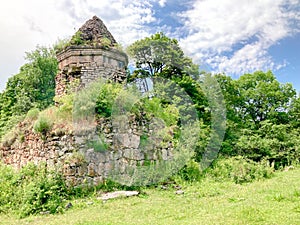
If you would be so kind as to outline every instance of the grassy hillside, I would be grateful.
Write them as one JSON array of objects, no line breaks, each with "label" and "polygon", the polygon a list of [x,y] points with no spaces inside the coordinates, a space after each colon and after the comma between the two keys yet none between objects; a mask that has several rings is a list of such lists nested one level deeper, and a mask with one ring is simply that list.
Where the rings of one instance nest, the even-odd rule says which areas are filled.
[{"label": "grassy hillside", "polygon": [[240,185],[232,182],[217,182],[207,178],[201,182],[187,185],[183,185],[184,195],[175,195],[175,189],[169,187],[166,191],[160,188],[152,189],[146,189],[144,194],[137,197],[119,199],[103,202],[94,198],[75,200],[72,202],[74,206],[64,214],[56,215],[32,216],[22,220],[15,219],[13,216],[4,215],[0,215],[0,224],[81,224],[164,224],[275,224],[300,224],[300,168],[285,172],[277,172],[273,178]]}]

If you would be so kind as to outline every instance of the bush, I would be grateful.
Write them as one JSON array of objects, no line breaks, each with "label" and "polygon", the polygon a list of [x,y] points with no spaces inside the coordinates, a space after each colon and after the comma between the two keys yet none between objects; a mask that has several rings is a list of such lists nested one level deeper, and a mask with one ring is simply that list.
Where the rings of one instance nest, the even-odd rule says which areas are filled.
[{"label": "bush", "polygon": [[82,45],[84,44],[84,40],[82,38],[82,33],[81,31],[77,31],[72,37],[70,43],[72,45]]},{"label": "bush", "polygon": [[212,177],[218,180],[231,180],[239,184],[247,182],[251,182],[258,179],[269,178],[273,175],[274,168],[270,167],[268,161],[263,161],[259,163],[239,156],[235,157],[223,159],[219,159],[214,163],[213,167],[207,170],[207,175]]},{"label": "bush", "polygon": [[47,117],[44,115],[40,115],[34,125],[34,130],[36,133],[40,133],[44,135],[49,131],[51,130],[53,125],[53,121],[52,121]]},{"label": "bush", "polygon": [[98,91],[98,95],[96,105],[96,109],[95,109],[97,114],[104,117],[110,117],[112,114],[113,104],[115,103],[116,99],[121,92],[122,91],[122,87],[120,84],[110,83],[105,83],[100,90],[96,90]]},{"label": "bush", "polygon": [[32,120],[32,121],[37,119],[39,115],[40,111],[40,110],[36,108],[32,108],[34,109],[31,109],[27,112],[26,119],[31,120]]},{"label": "bush", "polygon": [[70,39],[66,38],[67,39],[57,39],[59,40],[55,43],[54,48],[55,52],[57,53],[62,51],[69,46],[70,46]]},{"label": "bush", "polygon": [[103,47],[103,48],[108,49],[111,45],[112,44],[110,39],[106,37],[103,37],[103,39],[102,37],[100,41]]},{"label": "bush", "polygon": [[5,137],[7,133],[12,132],[15,130],[16,129],[14,129],[17,124],[23,120],[24,120],[24,116],[12,116],[6,121],[1,121],[1,117],[0,120],[0,138],[4,138],[4,135]]},{"label": "bush", "polygon": [[32,214],[36,214],[40,212],[46,212],[53,213],[62,212],[65,203],[64,199],[68,197],[68,190],[65,182],[61,174],[56,171],[48,171],[45,164],[37,165],[29,164],[23,168],[20,172],[16,172],[9,166],[0,164],[0,212],[6,213],[11,211],[16,213],[21,217],[25,217]]},{"label": "bush", "polygon": [[193,160],[191,160],[178,172],[179,178],[185,181],[195,182],[200,180],[202,176],[202,174],[199,163]]},{"label": "bush", "polygon": [[0,213],[6,213],[10,211],[15,208],[16,200],[18,199],[17,194],[15,187],[18,187],[18,176],[15,174],[13,169],[9,166],[3,165],[5,164],[0,163]]}]

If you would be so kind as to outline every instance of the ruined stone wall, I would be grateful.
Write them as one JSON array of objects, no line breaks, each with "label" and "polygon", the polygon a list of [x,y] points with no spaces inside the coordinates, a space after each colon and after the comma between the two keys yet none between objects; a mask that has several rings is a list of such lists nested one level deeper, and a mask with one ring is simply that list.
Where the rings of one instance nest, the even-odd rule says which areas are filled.
[{"label": "ruined stone wall", "polygon": [[[51,168],[59,168],[63,173],[70,185],[91,184],[99,184],[109,177],[112,172],[125,173],[126,168],[130,167],[134,168],[138,166],[142,166],[146,163],[164,160],[170,160],[172,157],[173,146],[171,142],[164,142],[154,129],[156,126],[153,122],[145,120],[139,121],[133,118],[121,129],[119,125],[113,124],[112,120],[102,119],[97,122],[97,126],[95,130],[71,131],[64,127],[58,127],[54,128],[46,136],[42,136],[33,132],[32,125],[28,126],[25,122],[19,124],[19,134],[7,143],[0,146],[0,160],[18,169],[30,162],[37,164],[44,162]],[[99,136],[106,145],[105,149],[98,149],[89,145],[90,141],[99,140]],[[149,135],[145,141],[145,133]]]},{"label": "ruined stone wall", "polygon": [[125,69],[128,63],[128,59],[126,54],[119,51],[115,49],[106,49],[98,47],[80,46],[70,46],[56,56],[59,63],[59,68],[60,72],[56,77],[56,96],[60,96],[66,93],[69,84],[75,79],[80,79],[80,88],[85,87],[86,85],[99,78],[109,79],[118,82],[123,82],[126,78],[126,73]]}]

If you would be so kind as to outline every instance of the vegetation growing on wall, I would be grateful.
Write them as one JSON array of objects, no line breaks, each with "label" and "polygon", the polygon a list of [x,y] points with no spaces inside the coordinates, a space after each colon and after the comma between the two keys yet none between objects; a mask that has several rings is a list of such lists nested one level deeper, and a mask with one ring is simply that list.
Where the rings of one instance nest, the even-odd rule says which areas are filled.
[{"label": "vegetation growing on wall", "polygon": [[[53,107],[54,100],[55,76],[57,72],[57,62],[53,49],[39,47],[25,57],[29,61],[21,68],[19,73],[9,79],[5,89],[0,95],[0,136],[2,144],[8,144],[18,137],[21,143],[24,136],[23,132],[13,128],[20,121],[25,120],[30,121],[35,132],[43,136],[59,123],[70,124],[78,118],[91,116],[92,119],[109,118],[115,114],[126,113],[137,118],[145,118],[150,121],[153,117],[160,120],[166,128],[162,133],[157,132],[165,143],[174,142],[175,147],[181,134],[179,129],[183,122],[188,120],[190,115],[181,116],[181,109],[189,110],[191,107],[196,109],[200,128],[197,134],[197,140],[191,139],[195,147],[193,157],[177,175],[183,180],[198,181],[205,175],[199,166],[210,138],[211,126],[211,113],[213,109],[200,85],[198,66],[193,63],[191,59],[185,56],[177,41],[168,37],[162,33],[158,33],[134,43],[128,47],[128,52],[135,61],[137,67],[128,77],[128,83],[143,79],[148,77],[155,85],[160,83],[155,79],[159,78],[171,81],[189,96],[192,101],[188,103],[179,97],[172,99],[168,97],[178,94],[171,84],[165,83],[149,94],[143,96],[132,84],[125,87],[123,85],[109,82],[101,82],[93,84],[85,91],[80,92],[76,95],[71,91],[64,96],[56,99],[60,106]],[[205,173],[218,180],[230,180],[238,184],[271,177],[275,169],[280,169],[286,166],[299,163],[300,157],[299,123],[300,125],[300,98],[291,84],[280,84],[272,72],[257,71],[252,74],[245,74],[234,80],[224,74],[214,75],[219,83],[225,102],[227,115],[225,136],[219,154],[219,158]],[[62,178],[57,174],[48,173],[44,167],[27,166],[18,174],[0,164],[0,212],[7,212],[11,209],[19,211],[21,216],[25,216],[42,211],[49,211],[53,213],[62,211],[63,198],[67,195],[65,184]],[[78,31],[71,40],[59,42],[55,50],[60,51],[70,44],[77,45],[85,44]],[[101,136],[101,143],[91,142],[90,144],[101,152],[110,148]],[[142,134],[140,147],[145,147],[149,141],[149,134]],[[103,38],[104,47],[109,47],[109,41]],[[210,77],[212,74],[202,73],[200,77]],[[184,138],[188,140],[189,136],[185,134]]]}]

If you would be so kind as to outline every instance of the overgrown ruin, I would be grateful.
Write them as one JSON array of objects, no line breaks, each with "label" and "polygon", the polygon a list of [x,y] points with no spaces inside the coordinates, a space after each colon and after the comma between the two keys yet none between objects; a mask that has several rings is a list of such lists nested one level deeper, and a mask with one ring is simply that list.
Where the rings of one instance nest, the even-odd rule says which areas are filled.
[{"label": "overgrown ruin", "polygon": [[[17,125],[17,132],[12,134],[11,138],[0,146],[0,156],[2,161],[18,169],[30,162],[37,164],[43,162],[49,167],[59,168],[62,172],[70,185],[91,184],[99,184],[109,177],[112,172],[126,176],[127,171],[146,164],[157,162],[161,160],[165,161],[172,158],[172,141],[167,141],[162,147],[161,140],[156,130],[157,126],[156,121],[151,121],[148,119],[136,119],[134,116],[123,119],[127,124],[121,129],[116,128],[113,121],[104,118],[97,121],[96,130],[84,130],[81,132],[75,132],[73,128],[66,127],[66,124],[55,124],[47,134],[42,135],[33,131],[33,122],[25,120]],[[90,83],[98,78],[104,78],[119,82],[125,81],[126,75],[126,67],[128,63],[127,55],[116,47],[117,43],[114,38],[100,19],[95,16],[92,19],[87,21],[71,39],[79,38],[80,44],[72,44],[65,47],[62,51],[57,53],[57,58],[59,62],[59,72],[56,77],[56,96],[59,97],[66,94],[69,86],[73,80],[78,79],[81,90]],[[107,145],[107,149],[98,151],[94,147],[89,145],[90,142],[99,140],[99,131],[102,139]],[[148,144],[145,145],[145,134],[147,134]]]},{"label": "overgrown ruin", "polygon": [[89,83],[95,80],[99,77],[112,80],[116,82],[121,82],[125,80],[126,76],[126,69],[128,62],[128,58],[126,54],[118,49],[118,45],[111,33],[107,29],[102,20],[95,16],[86,22],[77,32],[73,37],[71,41],[77,38],[79,40],[74,41],[76,45],[72,44],[56,54],[59,64],[59,72],[56,78],[56,96],[60,96],[66,93],[68,85],[75,79],[80,79],[80,87],[84,87]]}]

